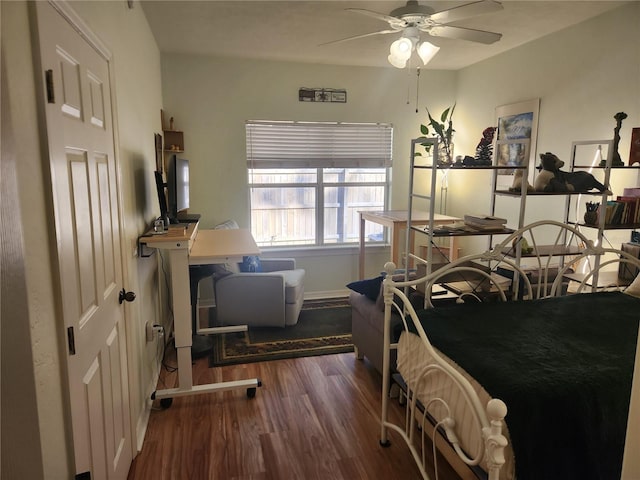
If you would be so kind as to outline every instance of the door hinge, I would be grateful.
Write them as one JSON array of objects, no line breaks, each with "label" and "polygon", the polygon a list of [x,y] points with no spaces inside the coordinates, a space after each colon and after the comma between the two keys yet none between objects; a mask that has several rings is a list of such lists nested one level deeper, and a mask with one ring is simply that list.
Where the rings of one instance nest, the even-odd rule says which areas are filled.
[{"label": "door hinge", "polygon": [[47,70],[46,70],[45,74],[46,80],[47,102],[50,103],[55,103],[54,87],[53,80],[53,72],[51,69]]},{"label": "door hinge", "polygon": [[68,347],[70,355],[75,355],[76,351],[75,350],[75,345],[74,330],[72,326],[67,328]]}]

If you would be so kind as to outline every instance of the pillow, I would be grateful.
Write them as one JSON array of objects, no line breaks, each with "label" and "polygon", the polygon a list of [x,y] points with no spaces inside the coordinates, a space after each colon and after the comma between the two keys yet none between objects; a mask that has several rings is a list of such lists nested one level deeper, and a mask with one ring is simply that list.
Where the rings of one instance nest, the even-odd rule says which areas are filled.
[{"label": "pillow", "polygon": [[240,273],[239,264],[235,263],[226,263],[222,264],[213,264],[213,271],[217,276],[222,277],[227,275]]},{"label": "pillow", "polygon": [[214,229],[237,229],[240,227],[239,226],[235,220],[228,220],[215,226]]},{"label": "pillow", "polygon": [[640,275],[637,275],[633,282],[624,290],[624,293],[640,298]]},{"label": "pillow", "polygon": [[262,272],[262,268],[260,260],[258,256],[254,255],[253,255],[243,257],[243,262],[238,265],[241,272]]},{"label": "pillow", "polygon": [[380,276],[373,279],[362,280],[349,283],[347,286],[350,289],[356,292],[365,295],[369,299],[375,302],[380,294],[383,277],[384,276]]}]

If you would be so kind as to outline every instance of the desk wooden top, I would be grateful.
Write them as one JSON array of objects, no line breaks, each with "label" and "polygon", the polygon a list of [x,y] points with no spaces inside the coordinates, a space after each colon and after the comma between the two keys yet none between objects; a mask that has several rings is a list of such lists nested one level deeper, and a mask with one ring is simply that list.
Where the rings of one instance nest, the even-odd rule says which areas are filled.
[{"label": "desk wooden top", "polygon": [[245,229],[215,229],[211,230],[200,230],[197,235],[191,249],[189,257],[189,263],[193,265],[204,264],[223,263],[242,262],[243,256],[252,255],[260,255],[260,250],[249,230]]},{"label": "desk wooden top", "polygon": [[161,234],[148,234],[140,238],[140,242],[151,248],[164,249],[189,249],[189,264],[197,265],[241,262],[246,255],[260,255],[260,250],[248,229],[198,229],[198,223],[191,223],[178,226],[171,226],[168,232]]},{"label": "desk wooden top", "polygon": [[[392,223],[396,224],[408,221],[408,210],[389,210],[387,211],[361,211],[359,212],[362,218],[380,224]],[[414,211],[412,214],[412,224],[427,224],[429,221],[429,212],[421,211]],[[434,222],[437,224],[442,224],[451,223],[463,220],[459,218],[435,213],[434,216]]]},{"label": "desk wooden top", "polygon": [[147,244],[150,248],[168,249],[183,248],[188,248],[196,237],[198,232],[198,223],[190,223],[188,224],[172,225],[167,232],[159,234],[154,234],[150,232],[139,238],[141,243]]}]

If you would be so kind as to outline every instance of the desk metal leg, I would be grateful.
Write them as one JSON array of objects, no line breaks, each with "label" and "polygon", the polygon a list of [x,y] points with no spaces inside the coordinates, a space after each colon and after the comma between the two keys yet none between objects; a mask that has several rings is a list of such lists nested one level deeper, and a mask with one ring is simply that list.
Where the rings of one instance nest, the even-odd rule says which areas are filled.
[{"label": "desk metal leg", "polygon": [[239,325],[237,326],[228,326],[205,328],[201,328],[197,330],[197,333],[203,335],[221,334],[226,333],[244,332],[248,331],[248,325]]},{"label": "desk metal leg", "polygon": [[180,249],[170,250],[169,254],[171,273],[171,285],[174,320],[175,345],[177,353],[179,389],[184,390],[190,390],[193,384],[192,376],[191,355],[192,338],[191,325],[190,286],[189,280],[188,249]]},{"label": "desk metal leg", "polygon": [[[177,353],[178,373],[178,388],[158,390],[152,394],[151,399],[166,400],[160,404],[165,407],[170,406],[173,397],[216,392],[239,389],[246,389],[248,398],[254,398],[257,387],[261,386],[260,379],[254,378],[245,380],[221,382],[202,385],[193,385],[191,348],[192,344],[192,325],[191,316],[188,249],[169,249],[169,254],[171,273],[171,284],[174,319],[175,345]],[[246,326],[238,327],[219,327],[208,329],[202,329],[201,333],[221,333],[247,330]]]},{"label": "desk metal leg", "polygon": [[167,389],[157,391],[152,395],[152,399],[171,399],[175,397],[200,394],[220,392],[239,389],[246,389],[248,398],[253,398],[256,392],[256,388],[261,386],[261,381],[257,378],[242,380],[221,382],[210,384],[192,386],[189,390],[177,388]]}]

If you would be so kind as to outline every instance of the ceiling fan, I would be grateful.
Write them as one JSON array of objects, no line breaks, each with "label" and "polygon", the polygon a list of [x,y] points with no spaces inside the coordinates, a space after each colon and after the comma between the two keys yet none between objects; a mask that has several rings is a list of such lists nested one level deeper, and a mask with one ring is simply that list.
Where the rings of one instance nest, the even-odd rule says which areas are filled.
[{"label": "ceiling fan", "polygon": [[435,12],[431,7],[418,4],[417,0],[408,0],[406,5],[393,10],[387,15],[365,9],[351,8],[345,10],[379,19],[388,23],[390,29],[350,37],[329,42],[322,45],[334,44],[371,36],[398,33],[402,33],[402,37],[391,45],[389,60],[391,64],[403,69],[413,50],[417,50],[425,65],[437,52],[440,48],[427,42],[418,45],[421,32],[433,37],[441,37],[464,40],[486,44],[491,44],[501,39],[502,34],[448,25],[450,23],[475,16],[502,10],[502,4],[493,0],[482,0],[439,12]]}]

